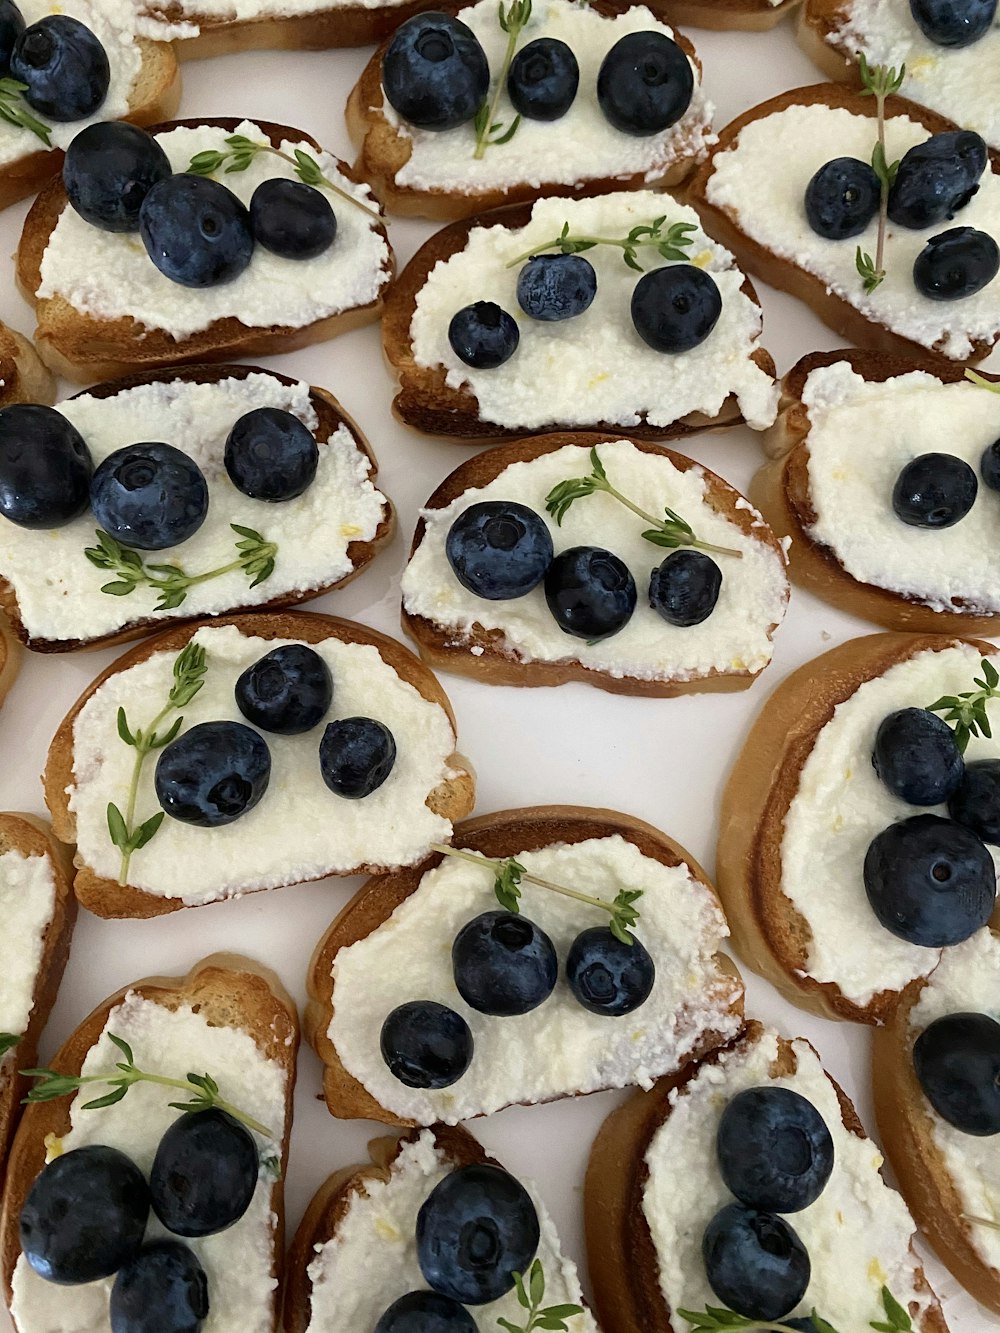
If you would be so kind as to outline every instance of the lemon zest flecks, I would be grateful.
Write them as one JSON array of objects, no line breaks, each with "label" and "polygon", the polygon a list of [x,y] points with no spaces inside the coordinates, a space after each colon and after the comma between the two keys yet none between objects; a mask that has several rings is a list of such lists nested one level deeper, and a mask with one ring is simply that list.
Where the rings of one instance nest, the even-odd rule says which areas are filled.
[{"label": "lemon zest flecks", "polygon": [[385,1218],[379,1217],[375,1219],[374,1227],[376,1232],[381,1239],[392,1242],[402,1239],[401,1234],[397,1228]]},{"label": "lemon zest flecks", "polygon": [[340,529],[341,535],[348,538],[358,536],[362,530],[357,524],[343,524]]},{"label": "lemon zest flecks", "polygon": [[705,249],[697,255],[692,257],[690,263],[699,268],[707,268],[712,262],[713,256],[711,250]]},{"label": "lemon zest flecks", "polygon": [[873,1257],[868,1266],[868,1275],[871,1280],[880,1287],[884,1286],[887,1282],[888,1276],[877,1257]]},{"label": "lemon zest flecks", "polygon": [[53,1132],[49,1132],[44,1138],[45,1154],[45,1161],[48,1163],[61,1156],[64,1151],[63,1142],[62,1138]]}]

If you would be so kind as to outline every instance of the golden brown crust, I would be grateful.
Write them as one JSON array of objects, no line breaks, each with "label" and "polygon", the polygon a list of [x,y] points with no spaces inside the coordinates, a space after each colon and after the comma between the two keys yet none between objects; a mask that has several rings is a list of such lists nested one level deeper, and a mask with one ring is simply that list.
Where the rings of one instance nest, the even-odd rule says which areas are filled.
[{"label": "golden brown crust", "polygon": [[49,405],[55,401],[56,391],[55,379],[42,362],[31,342],[22,335],[4,324],[0,324],[0,407],[24,403]]},{"label": "golden brown crust", "polygon": [[404,3],[375,5],[345,4],[313,13],[234,20],[223,17],[199,15],[190,7],[154,0],[145,7],[152,16],[170,21],[196,23],[199,28],[198,36],[176,42],[175,47],[180,60],[198,59],[257,50],[318,50],[374,44],[388,38],[399,24],[416,13],[435,7],[434,0],[408,0]]},{"label": "golden brown crust", "polygon": [[[75,842],[76,823],[67,792],[74,782],[73,727],[78,712],[104,681],[162,651],[179,651],[200,628],[236,625],[244,634],[265,639],[287,638],[315,644],[329,638],[374,646],[382,658],[401,678],[409,682],[425,699],[443,709],[455,731],[454,714],[449,700],[436,679],[407,648],[389,637],[353,622],[315,613],[295,611],[220,617],[216,620],[191,622],[168,630],[137,645],[100,673],[81,695],[61,723],[51,743],[43,777],[45,797],[58,836]],[[99,876],[76,853],[74,890],[80,903],[98,916],[113,918],[149,918],[179,910],[186,905],[179,900],[159,897]],[[448,760],[452,775],[427,796],[427,806],[451,822],[463,818],[474,806],[475,778],[467,761],[456,752]],[[373,874],[385,868],[365,865],[332,874]]]},{"label": "golden brown crust", "polygon": [[770,31],[796,10],[802,0],[784,0],[772,5],[766,0],[661,0],[661,3],[651,5],[655,12],[661,11],[668,21],[683,28],[689,26],[718,31],[738,31],[759,32]]},{"label": "golden brown crust", "polygon": [[857,60],[849,54],[847,47],[838,37],[840,30],[850,17],[850,0],[805,0],[800,9],[796,25],[796,37],[805,52],[829,79],[861,87],[860,71]]},{"label": "golden brown crust", "polygon": [[[324,1064],[324,1093],[330,1113],[341,1119],[364,1118],[395,1124],[407,1123],[386,1109],[346,1070],[328,1033],[334,1010],[333,964],[339,950],[367,937],[390,917],[397,907],[419,888],[422,877],[441,862],[442,856],[436,852],[414,867],[375,877],[367,882],[337,916],[314,950],[307,977],[308,1000],[303,1019],[304,1034]],[[715,897],[715,891],[702,868],[680,844],[645,822],[614,811],[576,806],[546,806],[508,810],[477,817],[454,826],[453,844],[497,859],[559,843],[573,844],[618,833],[646,855],[670,867],[685,863],[693,877]],[[719,992],[731,1012],[742,1014],[743,986],[737,969],[726,956],[716,954]],[[693,1060],[721,1043],[720,1033],[707,1032],[689,1058]]]},{"label": "golden brown crust", "polygon": [[6,617],[0,612],[0,706],[3,703],[18,674],[23,654],[22,647]]}]

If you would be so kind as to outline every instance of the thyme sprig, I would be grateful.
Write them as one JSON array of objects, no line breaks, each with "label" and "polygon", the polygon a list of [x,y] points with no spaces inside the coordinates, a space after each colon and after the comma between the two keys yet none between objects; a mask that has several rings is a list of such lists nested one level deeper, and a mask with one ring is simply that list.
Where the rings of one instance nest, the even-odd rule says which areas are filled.
[{"label": "thyme sprig", "polygon": [[689,547],[708,552],[742,558],[742,552],[699,540],[690,525],[671,508],[665,506],[665,517],[661,519],[642,509],[615,488],[609,481],[596,449],[590,450],[591,473],[584,477],[565,480],[557,484],[546,497],[546,510],[560,526],[566,513],[576,501],[599,492],[608,494],[652,526],[641,534],[643,538],[655,545],[667,548]]},{"label": "thyme sprig", "polygon": [[496,119],[501,94],[506,86],[509,69],[514,56],[519,36],[530,18],[533,0],[512,0],[507,9],[501,0],[498,9],[498,21],[508,39],[492,98],[482,104],[476,113],[473,123],[476,134],[474,158],[481,161],[488,146],[508,143],[517,131],[522,117],[518,113],[507,127]]},{"label": "thyme sprig", "polygon": [[210,177],[222,168],[225,174],[244,172],[261,152],[278,157],[293,166],[298,177],[302,182],[313,187],[326,189],[373,216],[380,216],[378,206],[365,203],[337,185],[325,175],[316,159],[302,149],[296,149],[291,155],[267,142],[256,141],[242,135],[235,134],[225,137],[226,150],[206,150],[193,156],[187,168],[187,173]]},{"label": "thyme sprig", "polygon": [[686,233],[697,231],[696,225],[688,222],[673,223],[664,230],[667,215],[661,215],[648,224],[638,224],[623,238],[571,234],[569,221],[565,222],[559,235],[520,254],[506,264],[507,269],[513,267],[528,259],[551,250],[557,250],[563,254],[577,254],[601,245],[617,247],[622,250],[622,258],[627,266],[637,271],[644,271],[636,256],[641,247],[651,247],[663,259],[681,261],[689,258],[684,248],[692,244],[692,237]]},{"label": "thyme sprig", "polygon": [[962,1220],[969,1222],[975,1225],[982,1226],[995,1230],[1000,1231],[1000,1221],[963,1213]]},{"label": "thyme sprig", "polygon": [[508,1333],[532,1333],[536,1330],[551,1330],[555,1333],[567,1333],[566,1320],[583,1312],[582,1306],[574,1304],[565,1304],[542,1307],[546,1287],[542,1262],[536,1258],[529,1269],[526,1284],[522,1273],[514,1272],[513,1276],[518,1302],[527,1312],[525,1323],[517,1325],[504,1318],[498,1318],[497,1323]]},{"label": "thyme sprig", "polygon": [[20,1034],[4,1033],[0,1033],[0,1059],[2,1059],[8,1052],[19,1044],[22,1038]]},{"label": "thyme sprig", "polygon": [[893,67],[881,65],[870,67],[862,53],[859,63],[863,95],[872,95],[876,98],[877,114],[877,141],[872,153],[871,164],[880,184],[880,196],[876,250],[874,259],[858,246],[856,252],[856,267],[862,279],[865,293],[873,293],[885,278],[884,255],[889,191],[895,180],[900,164],[898,160],[890,164],[887,159],[885,141],[885,99],[899,90],[906,73],[906,65],[901,65],[898,71]]},{"label": "thyme sprig", "polygon": [[986,706],[990,701],[1000,697],[1000,690],[996,689],[1000,681],[1000,674],[988,659],[981,660],[982,678],[973,677],[973,683],[978,689],[955,695],[946,695],[927,707],[927,711],[944,713],[944,720],[954,731],[956,744],[960,752],[964,754],[970,739],[976,735],[991,739],[992,734]]},{"label": "thyme sprig", "polygon": [[975,386],[982,388],[990,392],[1000,394],[1000,381],[989,380],[975,371],[967,368],[965,371],[965,378]]},{"label": "thyme sprig", "polygon": [[[795,1333],[791,1325],[780,1321],[764,1321],[751,1319],[724,1308],[708,1305],[704,1311],[696,1312],[681,1309],[676,1312],[692,1326],[688,1333],[714,1333],[718,1330],[739,1330],[743,1333]],[[814,1309],[810,1316],[815,1333],[838,1333],[832,1324],[818,1315]]]},{"label": "thyme sprig", "polygon": [[0,119],[16,127],[28,129],[48,147],[51,147],[51,129],[32,114],[22,96],[28,85],[9,77],[0,78]]},{"label": "thyme sprig", "polygon": [[871,1321],[869,1326],[878,1333],[912,1333],[912,1322],[910,1316],[906,1310],[892,1295],[887,1286],[882,1286],[881,1291],[881,1298],[886,1317],[885,1321]]}]

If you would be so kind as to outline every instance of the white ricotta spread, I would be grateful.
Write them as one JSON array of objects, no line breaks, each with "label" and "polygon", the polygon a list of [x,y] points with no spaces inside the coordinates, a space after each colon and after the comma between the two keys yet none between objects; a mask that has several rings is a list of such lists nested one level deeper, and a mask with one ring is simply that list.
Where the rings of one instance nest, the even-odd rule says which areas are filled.
[{"label": "white ricotta spread", "polygon": [[[467,388],[477,398],[479,419],[505,427],[532,430],[610,423],[625,428],[644,422],[664,428],[693,412],[715,417],[732,394],[748,424],[759,430],[771,425],[777,413],[778,391],[772,379],[750,358],[761,331],[761,310],[741,289],[744,278],[728,251],[705,236],[694,211],[657,192],[641,191],[580,200],[544,199],[534,204],[530,222],[522,228],[474,226],[463,249],[435,265],[418,294],[409,332],[416,365],[446,368],[449,389]],[[722,313],[710,336],[698,346],[678,356],[657,352],[640,338],[631,319],[630,301],[640,275],[626,265],[617,246],[598,246],[585,252],[597,275],[597,294],[587,312],[560,323],[534,320],[523,313],[515,297],[520,264],[507,263],[558,236],[568,221],[573,235],[623,237],[637,224],[649,224],[666,212],[668,226],[678,221],[696,224],[687,251],[693,263],[710,271],[722,298]],[[448,342],[448,326],[456,311],[478,300],[494,301],[516,319],[521,340],[511,359],[494,370],[477,370],[460,361]],[[654,251],[638,250],[639,261],[647,271],[665,263]]]},{"label": "white ricotta spread", "polygon": [[[909,944],[882,927],[869,906],[863,880],[863,861],[872,839],[892,823],[922,812],[946,815],[945,807],[916,808],[891,793],[874,772],[871,756],[878,727],[889,713],[907,707],[925,707],[942,696],[972,689],[973,676],[978,675],[982,656],[969,645],[920,652],[863,684],[837,708],[818,736],[800,774],[798,789],[786,814],[781,849],[781,890],[807,922],[811,935],[805,975],[837,985],[848,1000],[865,1007],[881,991],[899,992],[909,982],[929,974],[942,957],[942,950]],[[972,737],[965,755],[968,761],[1000,757],[1000,738]],[[995,861],[1000,861],[1000,849],[990,848]]]},{"label": "white ricotta spread", "polygon": [[[635,1084],[649,1087],[655,1078],[678,1069],[710,1030],[730,1039],[742,1024],[728,1009],[734,995],[733,980],[720,975],[714,956],[728,931],[715,898],[683,865],[670,868],[643,854],[618,834],[570,845],[558,844],[515,856],[530,873],[610,902],[623,887],[643,890],[636,934],[652,956],[657,971],[653,989],[644,1005],[620,1020],[592,1014],[576,1001],[563,974],[571,943],[587,927],[607,923],[602,912],[524,880],[520,911],[549,935],[560,961],[560,976],[553,994],[532,1012],[511,1018],[481,1014],[463,1002],[454,981],[451,950],[458,931],[481,913],[498,910],[493,871],[451,857],[422,877],[419,887],[368,937],[339,951],[333,965],[335,1007],[328,1033],[346,1069],[385,1107],[406,1121],[454,1123],[517,1103],[535,1103],[567,1095]],[[379,1051],[379,1035],[386,1016],[399,1005],[417,998],[437,1000],[459,1012],[472,1030],[476,1050],[468,1071],[452,1086],[437,1091],[408,1088],[391,1074]]]},{"label": "white ricotta spread", "polygon": [[[808,483],[816,520],[808,529],[811,538],[829,549],[848,574],[863,583],[885,588],[937,610],[988,614],[1000,611],[1000,570],[993,555],[994,538],[1000,524],[1000,495],[982,482],[979,465],[983,450],[1000,438],[1000,397],[966,382],[945,384],[928,373],[916,371],[881,382],[867,381],[844,361],[812,371],[802,393],[809,414]],[[937,531],[906,525],[892,508],[892,489],[902,468],[919,455],[940,451],[969,462],[979,480],[978,496],[970,512],[955,526]]]},{"label": "white ricotta spread", "polygon": [[144,585],[125,598],[99,591],[114,575],[89,563],[83,551],[94,544],[97,522],[89,510],[66,526],[50,530],[29,530],[0,520],[0,574],[12,585],[25,628],[32,637],[53,640],[84,639],[114,634],[131,622],[151,615],[164,620],[216,614],[238,606],[259,604],[293,591],[318,589],[347,577],[353,567],[347,553],[351,541],[371,541],[387,511],[387,501],[371,482],[371,464],[347,426],[342,424],[327,440],[321,432],[316,479],[301,496],[277,504],[250,499],[232,485],[224,466],[225,441],[236,420],[253,409],[271,407],[294,413],[314,434],[320,429],[307,384],[286,385],[267,373],[254,373],[244,378],[229,378],[202,384],[181,381],[152,383],[125,390],[108,399],[85,395],[63,402],[58,409],[82,433],[96,466],[115,449],[142,441],[162,441],[181,449],[198,463],[209,485],[210,499],[206,521],[190,539],[166,551],[145,553],[149,563],[174,563],[191,573],[219,568],[238,558],[231,523],[252,528],[279,547],[273,574],[254,589],[240,569],[194,586],[177,609],[157,611],[157,593]]},{"label": "white ricotta spread", "polygon": [[[608,494],[597,494],[576,501],[559,526],[545,512],[545,496],[561,480],[590,474],[589,448],[571,445],[528,462],[513,463],[485,486],[465,492],[444,509],[422,511],[427,530],[402,577],[404,610],[447,628],[459,642],[476,625],[503,632],[505,649],[524,661],[575,661],[618,678],[689,679],[715,672],[760,672],[772,658],[771,633],[783,618],[788,592],[784,558],[775,547],[760,540],[767,530],[755,514],[755,530],[750,536],[706,503],[706,480],[698,466],[681,473],[668,459],[644,452],[625,440],[601,444],[597,449],[611,484],[645,510],[660,514],[667,505],[688,520],[700,540],[743,552],[741,557],[713,555],[722,573],[722,587],[716,609],[699,626],[681,627],[669,624],[648,605],[649,574],[670,553],[642,539],[644,523]],[[630,620],[617,634],[596,644],[563,633],[548,609],[542,585],[515,601],[491,601],[478,598],[459,584],[446,557],[446,537],[454,520],[474,503],[500,499],[528,505],[548,524],[556,552],[588,543],[607,547],[627,564],[637,585],[637,606]]]},{"label": "white ricotta spread", "polygon": [[795,1073],[772,1078],[771,1068],[778,1054],[778,1034],[768,1030],[751,1048],[724,1052],[715,1063],[704,1065],[690,1084],[670,1095],[671,1113],[653,1136],[645,1159],[649,1174],[641,1205],[657,1253],[661,1291],[670,1310],[700,1310],[719,1303],[708,1282],[701,1251],[704,1228],[721,1208],[734,1201],[716,1166],[716,1137],[723,1108],[738,1092],[765,1084],[790,1088],[808,1099],[822,1115],[833,1138],[836,1165],[820,1197],[806,1209],[786,1217],[809,1252],[812,1272],[804,1300],[789,1314],[804,1317],[814,1310],[836,1328],[861,1333],[872,1320],[885,1319],[880,1293],[884,1284],[905,1308],[927,1311],[928,1298],[914,1287],[915,1259],[909,1248],[915,1227],[900,1196],[886,1185],[879,1173],[884,1159],[874,1143],[851,1133],[844,1125],[835,1089],[807,1041],[792,1041],[797,1063]]},{"label": "white ricotta spread", "polygon": [[[946,952],[920,994],[909,1018],[911,1042],[936,1019],[959,1012],[982,1012],[1000,1021],[1000,937],[985,928],[963,943]],[[949,1176],[959,1194],[965,1214],[1000,1222],[1000,1156],[996,1137],[979,1137],[963,1133],[940,1117],[926,1100],[923,1105],[932,1122],[934,1141],[943,1158]],[[970,1225],[971,1238],[983,1262],[1000,1271],[1000,1231],[976,1224]]]},{"label": "white ricotta spread", "polygon": [[[375,647],[331,638],[313,646],[329,666],[334,684],[332,705],[324,721],[302,736],[265,735],[272,761],[270,786],[259,804],[232,824],[207,830],[166,817],[152,841],[132,858],[128,881],[137,889],[192,905],[238,895],[243,891],[308,881],[365,865],[396,866],[418,862],[432,843],[450,837],[451,824],[426,806],[426,797],[449,776],[448,761],[456,739],[444,709],[427,701],[383,660]],[[106,816],[109,801],[126,808],[135,752],[117,736],[117,712],[122,706],[132,727],[146,727],[168,697],[176,652],[160,651],[102,684],[77,715],[73,731],[74,766],[68,801],[76,819],[79,855],[99,875],[117,880],[120,857],[109,838]],[[373,794],[361,800],[340,799],[327,788],[320,775],[319,744],[327,721],[359,715],[372,717],[390,727],[398,752],[391,775]],[[238,676],[267,652],[291,640],[265,640],[241,633],[235,626],[202,627],[193,639],[207,650],[207,668],[202,689],[183,711],[184,730],[204,721],[246,721],[235,704],[234,689]],[[159,809],[153,783],[155,762],[146,762],[138,789],[137,820],[147,819]]]},{"label": "white ricotta spread", "polygon": [[[209,1071],[218,1083],[222,1096],[280,1136],[285,1119],[285,1073],[279,1064],[266,1058],[246,1031],[212,1024],[188,1005],[173,1012],[131,991],[111,1013],[100,1040],[89,1050],[81,1070],[84,1075],[113,1071],[121,1055],[107,1037],[110,1032],[128,1042],[140,1067],[182,1080],[189,1071]],[[271,1207],[272,1174],[264,1166],[249,1210],[231,1228],[207,1238],[186,1240],[206,1272],[210,1308],[202,1333],[270,1333],[273,1327],[272,1300],[277,1283],[270,1270],[277,1217]],[[97,1144],[113,1147],[127,1154],[148,1175],[160,1138],[180,1114],[168,1104],[177,1098],[176,1090],[145,1083],[133,1084],[126,1098],[112,1107],[83,1110],[78,1096],[70,1106],[71,1130],[62,1138],[62,1151]],[[47,1282],[35,1273],[21,1254],[14,1269],[11,1314],[20,1333],[111,1333],[108,1304],[113,1278],[68,1288]],[[146,1236],[153,1240],[169,1235],[151,1211]],[[273,1148],[273,1141],[257,1138],[262,1150]]]},{"label": "white ricotta spread", "polygon": [[[572,48],[579,65],[579,90],[568,112],[555,123],[523,118],[509,143],[491,145],[481,159],[475,159],[476,131],[471,121],[447,131],[420,130],[399,117],[383,94],[382,115],[398,134],[411,142],[410,156],[394,175],[397,187],[471,194],[523,184],[535,188],[556,184],[580,187],[583,182],[606,177],[623,180],[639,174],[652,183],[681,161],[700,162],[715,139],[710,129],[713,108],[702,92],[699,70],[692,60],[694,90],[689,107],[676,123],[659,134],[632,137],[614,128],[601,110],[596,93],[597,76],[605,55],[625,34],[652,30],[673,38],[675,33],[644,5],[632,6],[611,17],[573,0],[538,0],[519,40],[519,48],[542,36],[562,40]],[[479,38],[494,78],[501,67],[508,37],[499,24],[495,0],[481,0],[456,14]],[[516,114],[504,88],[493,120],[508,126]]]},{"label": "white ricotta spread", "polygon": [[44,855],[27,856],[14,848],[0,855],[0,917],[4,924],[2,939],[2,985],[0,989],[0,1032],[19,1036],[25,1032],[33,1006],[34,993],[43,951],[44,937],[53,917],[56,893],[53,870],[49,857]]},{"label": "white ricotta spread", "polygon": [[[311,1315],[307,1333],[340,1333],[348,1328],[360,1333],[373,1329],[388,1306],[410,1291],[427,1288],[416,1257],[416,1214],[432,1190],[454,1167],[436,1145],[431,1131],[423,1131],[415,1141],[403,1144],[386,1180],[366,1179],[363,1190],[354,1192],[333,1237],[318,1246],[309,1268]],[[545,1274],[545,1304],[583,1304],[577,1268],[561,1251],[555,1226],[532,1184],[525,1182],[538,1216],[541,1234],[537,1254]],[[513,1290],[498,1301],[469,1308],[480,1329],[493,1329],[501,1317],[520,1325],[526,1316]],[[569,1333],[597,1333],[597,1326],[589,1310],[566,1320]]]},{"label": "white ricotta spread", "polygon": [[[849,156],[869,161],[876,138],[875,120],[845,109],[816,105],[794,105],[744,126],[734,145],[716,155],[706,189],[708,203],[725,211],[753,241],[823,281],[829,291],[848,301],[867,318],[914,342],[960,361],[972,355],[973,340],[991,342],[1000,332],[1000,279],[995,279],[977,294],[958,301],[936,302],[919,293],[912,279],[913,263],[930,238],[956,226],[971,226],[1000,239],[1000,176],[987,171],[974,198],[953,219],[920,231],[888,224],[885,254],[886,278],[871,295],[865,293],[855,265],[856,248],[875,255],[877,228],[875,219],[861,235],[842,241],[827,240],[812,231],[805,216],[804,194],[811,177],[834,156]],[[930,136],[924,127],[904,116],[893,116],[886,124],[887,155],[891,162]]]},{"label": "white ricotta spread", "polygon": [[[236,318],[249,328],[283,326],[298,328],[375,301],[391,275],[383,267],[390,255],[374,214],[330,194],[338,225],[333,246],[312,260],[287,260],[257,245],[250,265],[232,281],[197,291],[172,282],[154,266],[137,234],[108,232],[92,226],[67,204],[53,229],[42,257],[39,298],[62,297],[80,313],[104,319],[132,318],[146,328],[161,330],[179,341],[224,318]],[[210,126],[181,127],[156,135],[176,172],[183,172],[196,154],[210,150],[226,150],[225,139],[233,132],[262,143],[266,139],[257,125],[245,120],[232,131]],[[274,178],[297,179],[293,166],[271,153],[260,152],[244,171],[217,176],[247,206],[257,185]],[[335,158],[304,141],[283,141],[281,152],[306,151],[337,186],[359,201],[373,203],[369,190],[341,175]]]}]

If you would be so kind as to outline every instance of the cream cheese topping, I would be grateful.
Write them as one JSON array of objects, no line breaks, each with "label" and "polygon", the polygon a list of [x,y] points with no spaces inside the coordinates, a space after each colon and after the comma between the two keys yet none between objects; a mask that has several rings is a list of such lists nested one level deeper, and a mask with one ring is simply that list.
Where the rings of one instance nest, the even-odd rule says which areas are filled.
[{"label": "cream cheese topping", "polygon": [[2,985],[0,989],[0,1032],[20,1036],[27,1028],[34,1001],[34,994],[43,952],[45,934],[52,920],[55,906],[56,890],[52,865],[48,855],[26,855],[14,848],[0,855],[0,917],[4,924],[2,938]]},{"label": "cream cheese topping", "polygon": [[[705,476],[698,466],[681,473],[668,459],[641,451],[627,440],[599,444],[598,453],[612,484],[647,511],[659,514],[667,505],[683,516],[703,541],[742,551],[742,558],[713,556],[722,573],[722,589],[714,612],[698,626],[680,627],[668,624],[648,604],[648,576],[668,553],[641,538],[645,524],[612,497],[600,493],[575,502],[559,527],[544,511],[545,496],[561,480],[590,473],[589,448],[571,445],[528,462],[513,463],[485,486],[467,491],[442,510],[422,510],[427,529],[401,580],[405,611],[443,626],[459,641],[476,626],[503,631],[505,648],[524,662],[573,660],[618,678],[689,679],[711,673],[760,672],[772,658],[771,634],[783,617],[788,594],[784,557],[773,545],[758,540],[767,530],[755,514],[755,532],[748,535],[707,503]],[[627,625],[613,637],[594,644],[563,633],[550,613],[541,585],[520,599],[495,602],[476,597],[458,582],[446,558],[446,538],[453,521],[473,504],[490,500],[517,501],[533,509],[547,523],[557,552],[582,544],[602,545],[620,557],[632,572],[638,591],[637,607]]]}]

